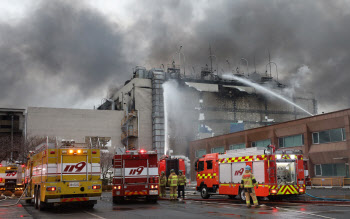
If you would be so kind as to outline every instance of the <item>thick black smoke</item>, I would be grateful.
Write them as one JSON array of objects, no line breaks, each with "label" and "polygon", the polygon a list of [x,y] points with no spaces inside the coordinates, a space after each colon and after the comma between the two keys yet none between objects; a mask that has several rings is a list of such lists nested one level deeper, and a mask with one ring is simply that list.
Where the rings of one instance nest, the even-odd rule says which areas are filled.
[{"label": "thick black smoke", "polygon": [[[315,1],[307,0],[287,1],[283,0],[191,1],[184,0],[130,1],[129,5],[125,8],[128,12],[131,25],[120,28],[119,24],[113,23],[104,15],[82,3],[71,3],[74,1],[44,1],[17,24],[0,23],[0,71],[1,75],[0,92],[7,94],[1,97],[0,103],[54,105],[45,103],[56,94],[61,103],[54,106],[68,106],[76,101],[96,95],[96,91],[106,90],[112,84],[118,86],[130,77],[132,65],[143,65],[147,67],[157,67],[171,63],[173,59],[178,62],[177,50],[182,46],[181,52],[185,55],[186,65],[186,74],[192,73],[194,68],[197,74],[204,65],[209,63],[209,44],[215,56],[213,63],[220,73],[235,70],[238,65],[245,72],[245,64],[239,60],[243,57],[249,61],[250,72],[254,71],[254,59],[258,73],[265,73],[269,50],[271,55],[271,60],[277,63],[280,80],[286,83],[291,82],[315,93],[322,110],[334,110],[349,107],[350,87],[348,83],[350,79],[348,72],[350,68],[350,31],[348,27],[350,22],[350,4],[345,0],[330,1],[326,0]],[[303,79],[300,68],[311,70]],[[277,76],[273,66],[272,75]],[[297,83],[295,78],[301,78]],[[55,91],[61,91],[61,96]]]},{"label": "thick black smoke", "polygon": [[[237,66],[246,72],[245,62],[239,62],[242,57],[249,61],[250,72],[254,71],[254,59],[258,73],[265,73],[269,50],[272,59],[278,66],[279,78],[285,83],[295,83],[295,75],[300,73],[299,69],[305,66],[309,68],[311,73],[300,79],[299,86],[314,93],[319,101],[322,110],[334,110],[349,107],[350,89],[350,76],[349,72],[350,66],[350,30],[348,26],[350,22],[350,5],[348,1],[314,1],[254,0],[242,1],[197,1],[190,3],[186,1],[169,1],[168,5],[159,0],[157,6],[151,8],[140,24],[136,22],[135,29],[145,27],[146,36],[152,36],[150,47],[149,62],[156,66],[160,63],[170,63],[171,56],[178,62],[177,51],[181,45],[186,58],[186,74],[193,72],[193,66],[198,75],[199,69],[209,63],[209,44],[217,59],[219,73],[231,70],[235,70]],[[275,67],[272,65],[272,75],[276,78]],[[198,7],[204,9],[198,14]],[[214,57],[214,68],[216,68],[216,61]]]},{"label": "thick black smoke", "polygon": [[4,23],[0,24],[0,72],[1,76],[0,85],[0,104],[5,105],[25,106],[32,105],[56,106],[65,107],[74,106],[79,107],[79,103],[96,94],[101,95],[101,90],[105,91],[110,83],[122,83],[128,77],[127,70],[131,67],[123,54],[123,44],[125,37],[117,24],[109,22],[102,14],[86,6],[73,3],[76,1],[42,1],[39,6],[26,14],[25,18],[14,24]]}]

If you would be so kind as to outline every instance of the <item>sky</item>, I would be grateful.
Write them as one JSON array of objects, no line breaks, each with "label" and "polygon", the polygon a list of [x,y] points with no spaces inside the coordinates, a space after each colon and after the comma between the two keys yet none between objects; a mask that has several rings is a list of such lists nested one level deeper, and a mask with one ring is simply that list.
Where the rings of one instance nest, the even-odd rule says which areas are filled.
[{"label": "sky", "polygon": [[[26,107],[31,106],[81,108],[91,109],[101,103],[101,99],[107,97],[108,91],[121,85],[132,76],[132,68],[137,65],[149,68],[170,64],[173,59],[177,61],[177,52],[181,45],[185,60],[186,73],[197,72],[208,63],[208,50],[210,44],[219,72],[230,72],[237,67],[245,68],[240,58],[248,59],[250,71],[253,71],[254,60],[258,72],[264,73],[268,62],[268,51],[278,67],[279,80],[291,87],[313,92],[319,104],[319,112],[327,112],[349,108],[350,83],[350,27],[350,1],[336,0],[297,0],[293,1],[277,0],[219,0],[215,1],[205,0],[190,1],[186,0],[120,0],[116,1],[88,0],[77,1],[59,0],[42,1],[24,0],[0,1],[0,94],[0,107]],[[273,67],[272,74],[276,79],[276,72]]]}]

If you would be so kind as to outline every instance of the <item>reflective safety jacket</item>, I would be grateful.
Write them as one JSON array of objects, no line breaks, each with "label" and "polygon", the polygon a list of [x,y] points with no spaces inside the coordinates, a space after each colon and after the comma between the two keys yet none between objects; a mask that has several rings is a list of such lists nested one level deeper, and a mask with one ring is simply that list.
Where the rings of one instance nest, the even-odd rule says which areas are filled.
[{"label": "reflective safety jacket", "polygon": [[178,184],[178,178],[176,174],[171,174],[168,179],[169,185],[172,186],[177,186]]},{"label": "reflective safety jacket", "polygon": [[182,176],[178,176],[178,185],[181,186],[182,186],[186,184],[186,179],[185,175],[180,175]]},{"label": "reflective safety jacket", "polygon": [[167,179],[165,175],[161,176],[160,177],[159,182],[159,186],[166,186]]},{"label": "reflective safety jacket", "polygon": [[253,174],[249,173],[244,173],[242,177],[241,184],[242,186],[243,184],[244,188],[253,188],[255,184],[256,186],[257,184],[257,182]]}]

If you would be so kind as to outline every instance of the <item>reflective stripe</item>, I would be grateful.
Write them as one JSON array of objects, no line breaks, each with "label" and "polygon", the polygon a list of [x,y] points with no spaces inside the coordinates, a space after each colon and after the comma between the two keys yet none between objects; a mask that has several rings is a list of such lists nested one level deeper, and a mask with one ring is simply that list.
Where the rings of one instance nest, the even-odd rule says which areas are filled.
[{"label": "reflective stripe", "polygon": [[167,176],[162,176],[164,177],[160,177],[160,180],[159,185],[161,186],[165,186],[166,184],[166,180],[167,182],[166,177]]},{"label": "reflective stripe", "polygon": [[178,180],[177,175],[171,175],[169,176],[170,186],[177,186],[178,182]]},{"label": "reflective stripe", "polygon": [[179,176],[178,177],[178,185],[183,186],[181,185],[185,185],[186,181],[186,177],[183,175]]}]

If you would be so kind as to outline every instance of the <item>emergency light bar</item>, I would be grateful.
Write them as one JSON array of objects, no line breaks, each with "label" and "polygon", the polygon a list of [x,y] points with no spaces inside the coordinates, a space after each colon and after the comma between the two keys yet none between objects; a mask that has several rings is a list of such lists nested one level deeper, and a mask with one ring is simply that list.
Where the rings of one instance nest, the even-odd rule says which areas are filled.
[{"label": "emergency light bar", "polygon": [[[78,150],[69,149],[68,152],[68,154],[72,155],[83,154],[87,154],[88,151],[86,150],[76,149]],[[62,150],[62,154],[67,154],[67,150]],[[92,151],[92,154],[96,154],[96,151]]]}]

